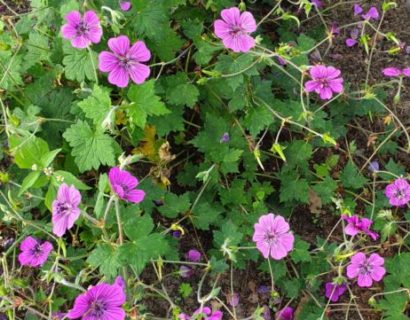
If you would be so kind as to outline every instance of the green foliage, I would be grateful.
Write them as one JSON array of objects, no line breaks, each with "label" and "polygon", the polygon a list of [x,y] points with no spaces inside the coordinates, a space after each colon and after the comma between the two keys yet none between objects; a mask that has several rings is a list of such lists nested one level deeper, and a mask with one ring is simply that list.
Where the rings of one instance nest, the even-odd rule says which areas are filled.
[{"label": "green foliage", "polygon": [[80,120],[67,129],[63,135],[72,148],[71,153],[75,160],[75,162],[81,172],[92,169],[98,169],[102,165],[109,165],[113,166],[115,163],[115,153],[114,146],[115,142],[111,136],[104,134],[102,128],[91,128],[89,124],[86,122]]},{"label": "green foliage", "polygon": [[[286,305],[295,309],[295,318],[311,320],[355,317],[356,310],[365,310],[364,318],[408,319],[410,246],[409,227],[410,212],[406,206],[392,208],[385,194],[385,187],[399,176],[408,179],[408,137],[404,129],[408,124],[403,112],[407,80],[377,78],[380,57],[394,65],[405,59],[401,36],[381,25],[377,32],[366,23],[361,26],[361,40],[354,50],[364,59],[353,59],[347,69],[344,51],[335,54],[333,45],[339,40],[324,27],[336,21],[343,31],[347,26],[337,21],[335,11],[347,8],[329,6],[319,16],[310,0],[272,7],[272,1],[194,0],[132,0],[132,8],[127,12],[120,10],[119,1],[33,0],[26,5],[2,0],[0,26],[0,219],[0,250],[4,280],[0,285],[1,317],[31,319],[52,317],[53,312],[71,310],[76,297],[85,289],[103,282],[111,284],[118,275],[126,281],[127,302],[123,306],[128,318],[164,317],[155,306],[169,308],[174,320],[202,305],[217,308],[223,303],[227,305],[232,290],[240,294],[240,305],[236,309],[236,317],[262,319],[264,305],[270,308],[271,316]],[[109,49],[110,38],[127,35],[131,42],[143,41],[152,54],[148,62],[150,76],[144,83],[136,84],[131,79],[128,88],[115,87],[99,67],[98,54]],[[257,24],[254,47],[247,52],[236,52],[226,48],[215,32],[215,20],[221,18],[221,10],[235,6],[253,14]],[[268,212],[284,217],[295,240],[291,251],[281,260],[265,259],[254,242],[255,223]],[[66,14],[72,10],[96,12],[103,30],[102,40],[83,49],[74,48],[60,33]],[[377,253],[385,259],[386,275],[370,288],[358,288],[356,279],[347,279],[346,270],[353,253]],[[304,86],[313,77],[309,69],[318,64],[340,68],[344,81],[341,95],[325,101],[315,92],[307,94]],[[54,235],[56,198],[63,182],[80,191],[79,217],[62,237]],[[21,242],[28,236],[52,243],[53,249],[44,264],[35,269],[20,264]],[[381,236],[374,241],[364,234],[348,237],[341,214],[372,218],[371,229]],[[324,282],[343,281],[350,286],[335,306],[323,296]],[[139,179],[124,178],[115,185],[107,173],[112,167],[119,167]],[[262,240],[281,246],[281,235],[288,227],[283,227],[273,231]],[[141,189],[146,197],[138,204],[128,201],[126,195]],[[199,262],[188,261],[187,251],[194,248],[202,252]],[[274,291],[266,294],[257,292],[261,285],[269,285],[272,272]],[[368,169],[368,162],[377,160],[381,171],[373,172]],[[370,78],[366,80],[366,74],[347,74],[348,70],[364,70],[368,67]],[[181,278],[181,266],[191,268],[192,277]],[[394,4],[385,2],[383,10],[393,10]],[[117,55],[122,65],[130,56]]]},{"label": "green foliage", "polygon": [[166,107],[164,103],[161,101],[160,97],[155,94],[155,83],[152,79],[139,86],[133,85],[128,92],[128,96],[130,100],[130,103],[127,107],[127,112],[131,123],[141,128],[144,128],[146,123],[147,117],[149,115],[153,115],[158,116],[166,114],[170,112]]}]

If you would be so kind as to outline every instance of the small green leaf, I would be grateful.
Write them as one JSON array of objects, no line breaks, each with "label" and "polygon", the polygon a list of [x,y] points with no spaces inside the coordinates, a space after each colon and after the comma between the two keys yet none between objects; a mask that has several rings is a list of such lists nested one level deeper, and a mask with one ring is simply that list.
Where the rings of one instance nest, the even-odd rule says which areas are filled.
[{"label": "small green leaf", "polygon": [[27,190],[34,185],[40,176],[41,172],[42,171],[33,171],[28,174],[23,181],[19,191],[18,196],[20,196]]},{"label": "small green leaf", "polygon": [[78,122],[70,127],[64,132],[63,136],[72,148],[71,154],[75,157],[75,162],[82,173],[93,168],[97,170],[101,165],[106,165],[115,166],[115,156],[114,145],[115,141],[109,135],[104,134],[102,130],[98,128],[94,131],[86,122],[79,120]]}]

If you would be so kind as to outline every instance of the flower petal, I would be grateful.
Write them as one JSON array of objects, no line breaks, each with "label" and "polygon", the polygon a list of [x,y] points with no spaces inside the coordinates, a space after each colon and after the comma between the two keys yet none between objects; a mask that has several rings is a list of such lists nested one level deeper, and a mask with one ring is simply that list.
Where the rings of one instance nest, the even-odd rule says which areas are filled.
[{"label": "flower petal", "polygon": [[125,56],[127,53],[130,47],[130,42],[127,36],[122,35],[122,36],[115,37],[108,40],[108,45],[111,50],[116,54],[121,56]]},{"label": "flower petal", "polygon": [[133,82],[135,82],[137,84],[141,84],[149,77],[150,73],[150,68],[144,64],[136,63],[132,65],[128,71],[131,78]]},{"label": "flower petal", "polygon": [[150,60],[151,56],[150,50],[148,49],[143,41],[137,41],[130,49],[128,52],[128,57],[133,59],[139,62],[145,62],[149,60]]},{"label": "flower petal", "polygon": [[108,80],[110,83],[116,85],[121,88],[127,87],[127,86],[129,82],[129,75],[126,69],[122,67],[118,66],[115,68],[109,73]]}]

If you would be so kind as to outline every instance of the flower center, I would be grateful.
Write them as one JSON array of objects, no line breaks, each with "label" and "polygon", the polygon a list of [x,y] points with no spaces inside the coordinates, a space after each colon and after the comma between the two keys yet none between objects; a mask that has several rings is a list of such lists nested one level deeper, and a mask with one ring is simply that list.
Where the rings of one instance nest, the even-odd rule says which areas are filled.
[{"label": "flower center", "polygon": [[89,311],[89,315],[97,318],[98,320],[98,318],[103,316],[106,310],[105,304],[101,301],[97,300],[91,304]]},{"label": "flower center", "polygon": [[277,242],[277,236],[275,232],[271,231],[270,231],[266,233],[265,237],[265,241],[270,245],[271,245]]},{"label": "flower center", "polygon": [[72,205],[68,203],[64,202],[61,202],[57,204],[57,213],[60,214],[66,215],[71,213],[72,207]]},{"label": "flower center", "polygon": [[88,32],[89,32],[89,28],[87,24],[82,21],[78,24],[76,30],[77,28],[77,36],[81,36]]},{"label": "flower center", "polygon": [[320,79],[316,80],[320,83],[320,87],[321,89],[329,87],[328,86],[328,82],[326,78],[322,78],[324,79]]},{"label": "flower center", "polygon": [[34,248],[32,248],[31,252],[33,256],[38,257],[42,255],[42,249],[40,244],[36,244]]},{"label": "flower center", "polygon": [[120,56],[118,57],[120,66],[128,70],[133,64],[135,60],[127,56]]},{"label": "flower center", "polygon": [[360,274],[365,274],[363,275],[367,274],[371,273],[371,272],[373,268],[372,266],[368,264],[368,262],[363,263],[365,264],[360,265]]},{"label": "flower center", "polygon": [[403,190],[402,189],[398,189],[395,194],[395,197],[399,199],[403,199],[405,196],[405,194]]},{"label": "flower center", "polygon": [[244,34],[243,28],[239,27],[241,26],[234,25],[232,27],[231,25],[230,35],[234,37]]}]

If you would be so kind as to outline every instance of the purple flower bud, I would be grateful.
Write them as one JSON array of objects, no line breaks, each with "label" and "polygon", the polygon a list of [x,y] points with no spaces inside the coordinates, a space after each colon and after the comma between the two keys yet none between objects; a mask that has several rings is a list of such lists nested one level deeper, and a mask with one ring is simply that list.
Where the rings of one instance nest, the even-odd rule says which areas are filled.
[{"label": "purple flower bud", "polygon": [[225,132],[220,139],[220,143],[225,143],[230,141],[230,138],[229,133]]},{"label": "purple flower bud", "polygon": [[269,294],[271,290],[270,289],[268,286],[264,285],[260,285],[257,289],[257,292],[260,294]]},{"label": "purple flower bud", "polygon": [[172,232],[172,236],[177,239],[178,239],[180,238],[182,234],[180,230],[176,230]]},{"label": "purple flower bud", "polygon": [[322,8],[323,6],[323,2],[320,0],[311,0],[312,5],[316,6],[318,8]]},{"label": "purple flower bud", "polygon": [[372,161],[369,165],[368,167],[369,171],[374,172],[375,172],[379,171],[380,167],[378,162],[376,161]]},{"label": "purple flower bud", "polygon": [[287,61],[283,58],[279,56],[276,57],[276,58],[279,64],[283,66],[287,65]]},{"label": "purple flower bud", "polygon": [[354,46],[358,43],[357,40],[356,40],[352,38],[347,38],[345,42],[347,47],[349,47],[349,48]]},{"label": "purple flower bud", "polygon": [[193,275],[193,271],[190,267],[186,266],[182,265],[184,266],[181,266],[179,272],[181,277],[184,278],[189,278]]},{"label": "purple flower bud", "polygon": [[356,4],[354,6],[354,14],[355,16],[361,14],[363,11],[363,9],[360,5]]},{"label": "purple flower bud", "polygon": [[410,46],[407,46],[405,49],[406,53],[409,54],[410,54]]},{"label": "purple flower bud", "polygon": [[122,11],[128,11],[130,10],[132,5],[131,1],[120,1],[120,7]]},{"label": "purple flower bud", "polygon": [[263,305],[263,311],[262,316],[264,320],[272,320],[272,318],[270,309],[267,305]]},{"label": "purple flower bud", "polygon": [[198,250],[194,249],[190,249],[186,255],[186,259],[191,262],[199,262],[201,259],[201,254]]},{"label": "purple flower bud", "polygon": [[340,34],[340,29],[337,24],[338,23],[332,23],[330,30],[330,32],[332,35],[336,35]]},{"label": "purple flower bud", "polygon": [[232,306],[232,307],[236,307],[239,303],[239,295],[238,293],[234,293],[232,294],[228,294],[227,296],[227,300],[228,304]]}]

